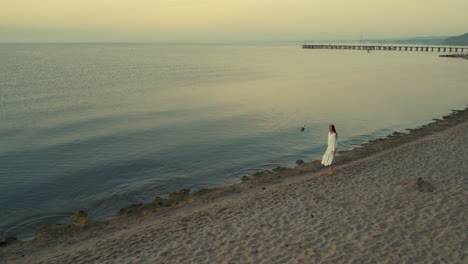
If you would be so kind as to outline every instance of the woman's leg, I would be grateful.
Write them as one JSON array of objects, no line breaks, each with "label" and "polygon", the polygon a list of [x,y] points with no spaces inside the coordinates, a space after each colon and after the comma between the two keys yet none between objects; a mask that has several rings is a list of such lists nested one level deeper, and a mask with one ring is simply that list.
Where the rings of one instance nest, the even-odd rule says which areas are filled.
[{"label": "woman's leg", "polygon": [[331,164],[329,170],[328,174],[331,175],[334,173],[334,170],[332,165]]}]

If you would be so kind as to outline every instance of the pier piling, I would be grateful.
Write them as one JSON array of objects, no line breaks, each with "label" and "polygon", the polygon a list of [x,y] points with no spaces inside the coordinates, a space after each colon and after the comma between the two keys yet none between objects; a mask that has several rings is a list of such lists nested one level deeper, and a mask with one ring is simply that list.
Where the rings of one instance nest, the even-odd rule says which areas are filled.
[{"label": "pier piling", "polygon": [[423,51],[430,52],[428,51],[435,52],[452,52],[452,50],[455,52],[463,52],[464,50],[468,50],[468,47],[437,47],[432,46],[432,47],[428,46],[424,47],[420,46],[390,45],[386,46],[387,45],[354,45],[356,44],[351,45],[347,45],[341,44],[337,45],[329,44],[325,45],[321,44],[310,44],[308,45],[306,44],[301,47],[304,49],[333,49],[356,50],[364,50],[369,51],[373,50],[386,51]]}]

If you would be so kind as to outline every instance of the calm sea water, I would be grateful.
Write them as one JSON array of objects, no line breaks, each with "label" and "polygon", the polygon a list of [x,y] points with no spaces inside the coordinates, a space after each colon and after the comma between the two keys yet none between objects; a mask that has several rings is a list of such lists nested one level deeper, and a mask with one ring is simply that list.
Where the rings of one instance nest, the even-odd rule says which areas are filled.
[{"label": "calm sea water", "polygon": [[[23,239],[30,238],[35,227],[42,224],[66,222],[75,210],[85,210],[92,218],[105,219],[115,216],[120,208],[184,188],[197,189],[239,182],[240,177],[260,169],[268,169],[278,166],[293,166],[297,159],[318,160],[326,147],[328,124],[334,123],[340,135],[339,149],[348,149],[372,139],[426,123],[455,109],[463,109],[468,101],[468,60],[439,58],[436,53],[378,51],[369,53],[362,51],[306,50],[292,44],[238,44],[234,45],[146,44],[0,44],[0,236],[16,235]],[[298,131],[303,124],[307,128],[302,134]]]}]

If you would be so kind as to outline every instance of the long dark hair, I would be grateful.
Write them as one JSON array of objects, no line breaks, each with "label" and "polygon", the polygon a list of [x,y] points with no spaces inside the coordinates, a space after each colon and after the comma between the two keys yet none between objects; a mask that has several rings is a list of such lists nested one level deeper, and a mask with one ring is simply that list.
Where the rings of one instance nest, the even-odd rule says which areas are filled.
[{"label": "long dark hair", "polygon": [[335,134],[338,139],[338,135],[335,127],[332,123],[330,126]]}]

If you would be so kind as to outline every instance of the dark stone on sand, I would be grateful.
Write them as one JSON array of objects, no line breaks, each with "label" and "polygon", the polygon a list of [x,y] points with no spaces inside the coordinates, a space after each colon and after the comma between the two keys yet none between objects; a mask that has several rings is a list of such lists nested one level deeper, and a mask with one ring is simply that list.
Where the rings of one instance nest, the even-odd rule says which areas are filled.
[{"label": "dark stone on sand", "polygon": [[420,177],[420,178],[412,180],[403,185],[406,187],[412,189],[417,190],[420,192],[433,192],[434,190],[434,186],[430,183],[424,180]]},{"label": "dark stone on sand", "polygon": [[167,199],[169,203],[177,202],[187,200],[189,197],[190,199],[190,190],[188,189],[182,189],[177,192],[174,192],[169,195],[168,199]]},{"label": "dark stone on sand", "polygon": [[280,172],[286,170],[287,168],[279,166],[275,168],[272,170],[275,172]]},{"label": "dark stone on sand", "polygon": [[121,216],[138,215],[140,216],[143,205],[142,203],[137,203],[139,204],[135,204],[131,205],[128,207],[120,209],[119,214]]},{"label": "dark stone on sand", "polygon": [[60,237],[73,235],[81,231],[90,227],[94,227],[100,224],[98,221],[92,220],[87,218],[88,214],[83,211],[78,211],[71,217],[72,223],[66,224],[44,225],[41,226],[36,229],[34,239],[37,241],[52,240]]},{"label": "dark stone on sand", "polygon": [[[241,180],[243,183],[247,182],[256,183],[266,181],[273,178],[277,177],[274,173],[268,170],[264,170],[262,171],[258,171],[252,174],[252,176],[242,176]],[[281,171],[286,171],[289,169],[285,168]]]},{"label": "dark stone on sand", "polygon": [[159,197],[154,198],[152,202],[153,203],[158,206],[162,207],[167,206],[167,200],[158,196]]},{"label": "dark stone on sand", "polygon": [[0,242],[0,247],[6,246],[14,243],[18,241],[19,240],[15,237],[8,237],[4,239],[1,239]]},{"label": "dark stone on sand", "polygon": [[215,192],[219,190],[219,188],[203,188],[205,189],[201,189],[194,193],[193,192],[193,196],[201,196],[209,194]]},{"label": "dark stone on sand", "polygon": [[425,182],[422,178],[418,178],[417,184],[418,186],[418,191],[423,192],[433,192],[434,190],[434,186],[426,181]]},{"label": "dark stone on sand", "polygon": [[[168,207],[172,205],[177,205],[181,202],[189,199],[195,195],[191,195],[189,189],[182,189],[178,191],[171,193],[167,199],[161,198],[162,197],[157,197],[152,201],[148,203],[139,203],[128,206],[130,207],[123,208],[119,210],[119,216],[142,216],[147,214],[147,213],[155,211],[160,208]],[[206,189],[200,192],[195,194],[199,195],[203,195],[203,193],[207,193],[212,191],[210,189]]]},{"label": "dark stone on sand", "polygon": [[263,170],[265,171],[261,171],[255,172],[253,175],[253,179],[251,179],[257,181],[261,181],[269,179],[273,177],[274,177],[274,173],[268,170]]},{"label": "dark stone on sand", "polygon": [[263,170],[265,171],[259,171],[254,173],[253,176],[256,178],[265,176],[271,174],[271,172],[267,170]]},{"label": "dark stone on sand", "polygon": [[253,178],[246,176],[242,176],[241,181],[244,182],[249,181]]},{"label": "dark stone on sand", "polygon": [[68,236],[75,234],[83,230],[85,227],[84,225],[68,224],[57,224],[53,225],[44,225],[36,229],[34,239],[37,241],[51,240],[55,239],[59,237]]},{"label": "dark stone on sand", "polygon": [[296,163],[298,165],[300,165],[304,163],[304,161],[300,159],[301,160],[296,160],[295,164]]},{"label": "dark stone on sand", "polygon": [[168,200],[160,197],[156,197],[152,202],[146,203],[139,203],[131,205],[128,207],[120,209],[119,214],[121,216],[142,216],[159,208],[166,207],[170,206]]}]

